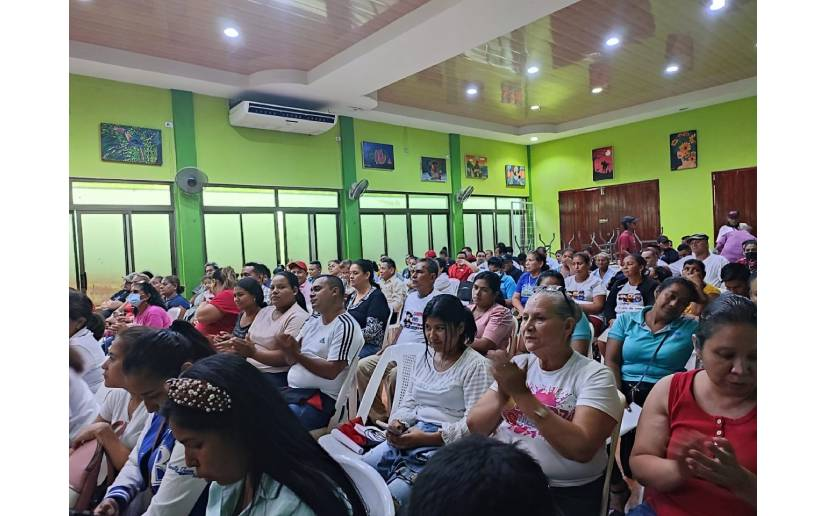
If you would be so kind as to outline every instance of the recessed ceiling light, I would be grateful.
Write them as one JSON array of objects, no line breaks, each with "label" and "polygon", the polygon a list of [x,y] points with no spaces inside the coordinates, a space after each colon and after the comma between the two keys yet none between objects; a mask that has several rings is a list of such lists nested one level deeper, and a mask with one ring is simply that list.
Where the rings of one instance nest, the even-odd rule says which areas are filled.
[{"label": "recessed ceiling light", "polygon": [[604,42],[608,46],[615,46],[619,44],[620,43],[620,39],[619,38],[614,36],[615,37],[611,37]]},{"label": "recessed ceiling light", "polygon": [[226,36],[231,38],[235,38],[239,36],[239,31],[236,29],[232,27],[226,27],[223,32]]},{"label": "recessed ceiling light", "polygon": [[475,87],[469,87],[466,89],[466,93],[469,95],[475,95],[478,93],[478,89]]},{"label": "recessed ceiling light", "polygon": [[594,94],[598,94],[602,92],[603,90],[603,88],[601,87],[596,87],[591,90],[591,92]]},{"label": "recessed ceiling light", "polygon": [[531,105],[530,108],[533,111],[538,111],[540,108],[540,106],[538,105]]},{"label": "recessed ceiling light", "polygon": [[530,74],[534,74],[538,72],[539,71],[539,67],[535,66],[531,66],[527,68],[527,73]]},{"label": "recessed ceiling light", "polygon": [[724,8],[726,4],[726,0],[712,0],[710,6],[709,5],[709,10],[714,11],[720,10],[720,9]]},{"label": "recessed ceiling light", "polygon": [[670,64],[672,65],[668,65],[665,70],[668,73],[674,73],[678,71],[679,71],[679,66],[675,64]]},{"label": "recessed ceiling light", "polygon": [[530,136],[530,141],[534,142],[539,140],[537,136],[532,136],[531,138]]}]

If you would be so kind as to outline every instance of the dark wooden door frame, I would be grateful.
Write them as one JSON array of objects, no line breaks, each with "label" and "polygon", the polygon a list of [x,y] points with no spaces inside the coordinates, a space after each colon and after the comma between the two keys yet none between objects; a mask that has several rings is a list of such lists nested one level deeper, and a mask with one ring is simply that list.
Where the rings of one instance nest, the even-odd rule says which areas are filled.
[{"label": "dark wooden door frame", "polygon": [[[758,230],[757,223],[756,202],[757,166],[711,172],[711,182],[713,201],[713,214],[714,232],[718,232],[719,228],[726,223],[727,212],[732,209],[736,209],[740,211],[740,220],[747,223],[752,226],[754,235]],[[717,185],[722,183],[716,179],[726,174],[748,174],[752,172],[754,177],[753,201],[748,202],[743,200],[734,203],[719,199],[721,196],[717,192]],[[721,203],[734,204],[729,206]],[[749,195],[746,191],[741,193]],[[753,203],[752,209],[749,205]],[[713,238],[717,237],[714,233]]]}]

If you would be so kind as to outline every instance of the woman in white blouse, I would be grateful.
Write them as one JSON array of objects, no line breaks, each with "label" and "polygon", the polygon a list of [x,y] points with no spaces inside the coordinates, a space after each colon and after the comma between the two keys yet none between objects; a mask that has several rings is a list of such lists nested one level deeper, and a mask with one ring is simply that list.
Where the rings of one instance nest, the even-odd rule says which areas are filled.
[{"label": "woman in white blouse", "polygon": [[581,315],[581,308],[559,290],[539,290],[529,300],[525,310],[521,334],[529,353],[516,356],[510,361],[505,351],[495,350],[487,354],[493,363],[492,373],[496,381],[472,409],[467,419],[471,432],[486,435],[495,432],[494,437],[505,442],[514,443],[532,455],[547,476],[553,500],[554,515],[597,516],[600,509],[602,488],[608,459],[604,444],[620,419],[622,409],[613,375],[605,366],[573,351],[570,343],[574,328]]},{"label": "woman in white blouse", "polygon": [[233,351],[244,357],[261,371],[270,384],[277,388],[286,386],[289,365],[283,352],[276,344],[277,338],[284,333],[296,338],[309,315],[304,297],[300,290],[299,281],[296,275],[287,271],[279,271],[272,276],[270,291],[270,305],[260,310],[251,325],[245,339],[233,338],[229,340]]},{"label": "woman in white blouse", "polygon": [[442,446],[455,441],[469,433],[466,417],[469,410],[487,389],[492,382],[486,359],[470,346],[475,337],[476,327],[472,314],[456,296],[444,294],[430,299],[423,312],[424,334],[427,345],[414,368],[411,382],[412,388],[407,391],[393,414],[386,433],[387,440],[366,454],[363,460],[374,467],[387,482],[391,493],[401,506],[408,500],[415,477],[425,466],[430,456]]}]

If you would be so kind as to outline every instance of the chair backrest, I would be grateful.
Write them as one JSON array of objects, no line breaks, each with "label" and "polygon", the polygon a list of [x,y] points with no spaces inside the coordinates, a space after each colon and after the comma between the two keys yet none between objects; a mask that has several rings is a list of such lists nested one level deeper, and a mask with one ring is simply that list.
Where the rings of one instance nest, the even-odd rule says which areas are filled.
[{"label": "chair backrest", "polygon": [[358,458],[354,458],[343,454],[332,454],[332,456],[342,467],[349,476],[358,490],[361,496],[370,516],[393,516],[395,512],[392,496],[386,483],[378,472],[372,467]]},{"label": "chair backrest", "polygon": [[327,426],[324,430],[325,432],[330,430],[339,424],[352,418],[357,406],[357,383],[358,355],[363,344],[354,352],[354,358],[349,362],[347,372],[336,400],[335,410]]},{"label": "chair backrest", "polygon": [[472,293],[473,283],[469,281],[461,281],[459,284],[456,296],[461,300],[467,302],[471,302],[472,298]]},{"label": "chair backrest", "polygon": [[686,363],[685,367],[686,371],[690,371],[694,369],[696,369],[697,361],[697,354],[695,350],[694,350]]},{"label": "chair backrest", "polygon": [[513,324],[509,343],[508,348],[508,353],[511,357],[516,355],[518,351],[519,325],[519,321],[515,316],[511,316]]},{"label": "chair backrest", "polygon": [[363,421],[367,421],[370,409],[379,390],[384,374],[390,362],[397,362],[397,371],[395,393],[391,405],[396,406],[401,397],[411,386],[411,378],[416,359],[424,352],[423,346],[419,343],[391,344],[383,351],[377,364],[364,391],[357,413]]},{"label": "chair backrest", "polygon": [[[625,410],[621,411],[620,419],[617,423],[613,431],[609,440],[609,449],[606,473],[602,491],[601,514],[607,514],[608,507],[610,496],[610,486],[612,469],[614,466],[617,446],[620,437],[621,423],[621,419],[624,414]],[[626,403],[626,399],[621,391],[617,391],[620,401],[620,406],[625,407]]]},{"label": "chair backrest", "polygon": [[167,309],[167,313],[171,320],[174,321],[180,318],[183,312],[182,308],[178,306]]},{"label": "chair backrest", "polygon": [[588,322],[591,334],[591,340],[588,346],[587,357],[591,359],[593,358],[593,347],[596,340],[596,338],[594,326],[591,322]]},{"label": "chair backrest", "polygon": [[386,344],[388,339],[389,331],[394,313],[394,310],[392,306],[389,306],[389,314],[386,321],[384,328],[384,336],[382,340],[382,349]]}]

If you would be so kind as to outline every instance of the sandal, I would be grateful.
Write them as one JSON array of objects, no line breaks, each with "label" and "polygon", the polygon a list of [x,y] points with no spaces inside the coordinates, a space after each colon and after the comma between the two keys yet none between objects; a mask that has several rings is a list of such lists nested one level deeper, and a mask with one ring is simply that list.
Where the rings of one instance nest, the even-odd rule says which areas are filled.
[{"label": "sandal", "polygon": [[608,516],[624,516],[624,510],[631,496],[631,491],[628,485],[625,481],[622,481],[622,487],[615,491],[611,485],[610,490],[611,506],[615,495],[621,503],[622,510],[609,508]]}]

